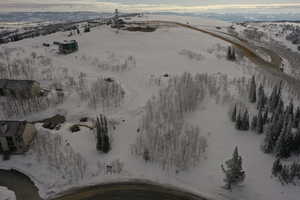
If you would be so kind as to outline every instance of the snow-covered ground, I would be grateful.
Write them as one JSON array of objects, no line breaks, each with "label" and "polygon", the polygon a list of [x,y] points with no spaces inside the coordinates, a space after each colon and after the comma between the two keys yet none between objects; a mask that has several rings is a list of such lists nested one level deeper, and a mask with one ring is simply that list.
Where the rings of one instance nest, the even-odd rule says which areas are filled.
[{"label": "snow-covered ground", "polygon": [[9,190],[5,187],[1,187],[0,185],[0,200],[16,200],[16,198],[14,192]]},{"label": "snow-covered ground", "polygon": [[299,23],[285,22],[273,22],[260,22],[262,23],[256,22],[252,22],[254,23],[248,22],[250,23],[235,24],[234,27],[236,31],[241,35],[239,36],[244,36],[244,31],[248,29],[249,30],[254,30],[254,29],[259,33],[264,33],[261,38],[261,41],[266,42],[270,42],[273,40],[294,51],[298,52],[297,47],[300,45],[294,44],[290,41],[286,39],[286,36],[291,33],[291,30],[287,29],[286,26],[294,26],[294,28],[299,27]]},{"label": "snow-covered ground", "polygon": [[[136,141],[140,122],[146,102],[162,88],[166,86],[170,78],[188,72],[192,74],[205,73],[218,77],[225,75],[229,80],[238,79],[244,77],[249,78],[255,71],[255,66],[244,59],[239,62],[229,62],[226,58],[228,43],[205,34],[180,27],[162,27],[151,33],[118,31],[105,26],[95,28],[89,33],[67,37],[67,33],[60,32],[55,34],[21,41],[1,46],[1,49],[17,47],[17,58],[35,53],[50,58],[50,64],[37,66],[37,71],[49,70],[49,66],[55,69],[52,78],[34,78],[45,83],[54,82],[62,85],[66,92],[66,96],[63,103],[43,111],[22,117],[26,119],[38,119],[54,113],[62,113],[66,114],[67,122],[58,130],[50,131],[42,128],[40,124],[36,125],[39,131],[38,141],[29,152],[24,155],[12,156],[10,160],[0,163],[0,168],[14,168],[30,176],[40,190],[40,195],[46,197],[74,186],[81,186],[112,181],[135,179],[144,179],[179,186],[200,194],[218,199],[261,200],[269,199],[278,200],[295,200],[299,198],[300,192],[299,187],[291,185],[282,186],[278,180],[271,178],[271,169],[274,158],[270,155],[263,154],[260,148],[263,138],[252,132],[238,132],[228,118],[228,111],[231,104],[227,102],[216,102],[216,97],[208,97],[192,112],[187,115],[185,120],[200,127],[201,134],[207,138],[208,146],[205,156],[197,167],[176,173],[172,171],[164,171],[156,163],[145,163],[142,158],[137,158],[131,154],[131,147]],[[125,91],[125,97],[120,107],[108,109],[90,107],[69,84],[71,78],[78,80],[80,73],[84,73],[86,84],[90,85],[101,77],[111,77],[119,83]],[[80,118],[86,116],[94,118],[103,112],[111,122],[112,150],[106,155],[99,153],[96,149],[95,133],[87,128],[81,127],[80,132],[72,133],[68,129],[73,123],[78,123]],[[246,172],[245,182],[230,192],[223,189],[223,175],[220,165],[231,156],[233,149],[237,144],[243,159],[243,165]],[[231,26],[228,23],[206,19],[172,16],[154,16],[150,15],[140,19],[145,20],[157,19],[177,21],[194,25]],[[51,44],[55,41],[62,41],[75,38],[79,44],[79,52],[67,55],[57,55],[57,46],[42,47],[43,42]],[[112,165],[119,169],[116,173],[111,174],[106,172],[105,165]],[[234,99],[239,98],[236,88],[227,88]],[[126,62],[125,70],[118,70],[116,66],[120,66]],[[81,166],[72,167],[75,163]]]}]

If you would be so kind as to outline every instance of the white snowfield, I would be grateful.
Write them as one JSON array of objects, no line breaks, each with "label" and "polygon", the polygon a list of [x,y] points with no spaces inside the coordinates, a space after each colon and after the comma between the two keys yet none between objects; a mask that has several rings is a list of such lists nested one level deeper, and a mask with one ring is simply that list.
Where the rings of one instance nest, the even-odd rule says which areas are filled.
[{"label": "white snowfield", "polygon": [[[245,58],[237,62],[226,61],[227,48],[230,44],[206,34],[178,27],[162,27],[151,33],[137,32],[117,31],[107,26],[94,27],[90,33],[67,37],[68,33],[61,32],[51,35],[28,39],[2,46],[0,48],[11,47],[21,47],[24,51],[19,52],[19,58],[33,52],[50,58],[53,66],[56,70],[52,82],[61,83],[67,92],[64,103],[40,112],[26,116],[27,119],[38,119],[60,112],[66,113],[67,121],[59,130],[50,131],[42,128],[40,123],[35,126],[39,129],[37,144],[33,145],[32,149],[24,155],[12,156],[9,161],[0,162],[0,168],[13,168],[19,170],[29,176],[36,184],[42,197],[48,197],[75,186],[82,186],[100,183],[134,179],[144,179],[185,188],[198,194],[220,200],[224,199],[245,200],[298,200],[300,195],[299,186],[289,185],[284,186],[276,179],[271,177],[271,168],[275,157],[263,153],[260,148],[263,137],[251,132],[242,132],[235,130],[234,125],[229,121],[228,112],[230,103],[217,103],[215,98],[208,97],[192,112],[187,115],[185,120],[200,127],[201,135],[206,137],[208,146],[204,157],[196,167],[179,172],[162,170],[156,163],[146,162],[140,157],[133,156],[130,149],[136,141],[140,121],[146,102],[162,88],[166,86],[169,78],[188,72],[193,75],[197,73],[205,73],[216,76],[227,75],[228,80],[238,79],[244,77],[248,78],[253,74],[258,73],[256,67]],[[111,109],[95,108],[90,107],[79,96],[75,91],[67,87],[68,77],[73,77],[77,80],[80,73],[85,73],[85,79],[88,86],[101,77],[111,77],[122,85],[125,91],[125,98],[120,107]],[[95,133],[87,128],[82,127],[79,132],[71,133],[68,128],[73,124],[78,122],[80,118],[86,116],[94,118],[103,112],[115,127],[109,131],[112,138],[112,150],[107,154],[101,154],[96,149]],[[246,180],[230,192],[222,188],[224,175],[219,165],[232,156],[233,148],[238,145],[240,155],[243,157],[243,166],[246,173]],[[192,25],[230,26],[230,24],[223,22],[198,18],[171,16],[155,16],[149,15],[134,20],[166,20],[182,22],[188,22]],[[57,55],[57,46],[43,47],[42,43],[75,39],[79,44],[79,52],[67,55]],[[231,95],[236,99],[247,99],[247,95],[240,97],[235,88],[228,88]],[[106,173],[105,165],[113,165],[116,170],[113,174]],[[127,63],[123,71],[115,66]],[[42,80],[36,79],[47,85],[50,79]],[[46,68],[41,65],[36,71]]]},{"label": "white snowfield", "polygon": [[14,192],[9,190],[5,187],[1,187],[0,185],[0,200],[16,200],[16,198]]}]

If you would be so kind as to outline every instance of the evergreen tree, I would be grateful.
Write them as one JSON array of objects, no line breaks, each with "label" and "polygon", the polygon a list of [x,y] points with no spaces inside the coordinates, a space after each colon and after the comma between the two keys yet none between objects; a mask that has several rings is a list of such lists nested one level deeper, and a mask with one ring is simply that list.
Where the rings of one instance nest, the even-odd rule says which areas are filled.
[{"label": "evergreen tree", "polygon": [[293,120],[294,116],[294,109],[293,100],[290,100],[289,105],[288,104],[286,112],[290,115],[291,115]]},{"label": "evergreen tree", "polygon": [[262,132],[263,134],[264,128],[264,124],[261,110],[259,110],[257,121],[257,130],[256,128],[257,133],[261,134]]},{"label": "evergreen tree", "polygon": [[98,151],[102,151],[103,147],[103,142],[102,138],[103,138],[102,134],[103,134],[101,123],[99,118],[97,116],[96,123],[97,139],[97,146],[96,146]]},{"label": "evergreen tree", "polygon": [[[271,94],[269,98],[269,109],[272,111],[276,109],[281,100],[281,87],[282,83],[281,81],[278,87],[277,85],[275,86],[274,87]],[[282,103],[283,105],[283,102]]]},{"label": "evergreen tree", "polygon": [[294,182],[295,177],[296,177],[299,172],[298,169],[299,167],[297,163],[295,162],[294,161],[290,167],[289,172],[289,182]]},{"label": "evergreen tree", "polygon": [[143,157],[146,162],[148,162],[150,159],[150,155],[148,149],[145,149],[144,152]]},{"label": "evergreen tree", "polygon": [[242,168],[242,158],[238,153],[238,149],[239,148],[235,147],[232,158],[228,160],[225,162],[226,166],[226,170],[222,163],[221,167],[225,175],[225,179],[224,180],[226,189],[231,189],[232,185],[237,184],[241,182],[245,179],[245,173]]},{"label": "evergreen tree", "polygon": [[278,139],[276,142],[275,148],[274,149],[276,157],[281,158],[287,158],[289,157],[291,152],[292,138],[291,130],[292,126],[292,121],[290,120],[288,124],[284,124],[282,130]]},{"label": "evergreen tree", "polygon": [[110,149],[110,143],[108,133],[108,125],[106,117],[102,115],[101,114],[99,119],[97,116],[96,124],[97,140],[97,150],[106,153],[108,153]]},{"label": "evergreen tree", "polygon": [[101,150],[105,153],[108,153],[110,150],[110,146],[109,137],[106,133],[103,138],[103,150]]},{"label": "evergreen tree", "polygon": [[274,124],[272,123],[270,124],[268,124],[265,129],[265,137],[264,142],[262,146],[263,151],[266,153],[271,153],[273,150],[273,148],[275,144],[273,142],[273,128]]},{"label": "evergreen tree", "polygon": [[231,121],[234,122],[236,121],[236,117],[237,107],[235,103],[235,105],[233,111],[231,115]]},{"label": "evergreen tree", "polygon": [[263,116],[263,124],[264,124],[268,123],[269,119],[268,121],[269,117],[268,119],[268,108],[266,108],[266,109]]},{"label": "evergreen tree", "polygon": [[263,86],[260,84],[258,91],[258,94],[257,107],[258,110],[263,110],[265,107],[266,101],[267,103],[267,98],[265,94]]},{"label": "evergreen tree", "polygon": [[280,159],[276,159],[273,163],[272,170],[272,175],[276,177],[277,177],[277,176],[280,172],[281,174],[282,166]]},{"label": "evergreen tree", "polygon": [[277,106],[278,102],[278,87],[276,86],[275,85],[270,96],[269,101],[269,106],[270,110],[275,110]]},{"label": "evergreen tree", "polygon": [[234,62],[236,59],[236,55],[235,48],[232,48],[232,52],[231,57]]},{"label": "evergreen tree", "polygon": [[252,76],[250,85],[249,96],[249,100],[251,103],[255,103],[256,101],[256,87],[255,76]]},{"label": "evergreen tree", "polygon": [[242,120],[241,113],[240,110],[237,116],[236,121],[236,122],[235,126],[237,130],[242,130]]},{"label": "evergreen tree", "polygon": [[227,59],[231,61],[235,61],[236,59],[235,49],[233,47],[229,46],[227,52]]},{"label": "evergreen tree", "polygon": [[296,128],[299,128],[300,116],[300,108],[297,106],[295,113],[294,120],[294,126],[292,127]]},{"label": "evergreen tree", "polygon": [[300,147],[300,131],[298,128],[295,133],[291,136],[293,136],[292,142],[291,149],[292,152],[299,153]]},{"label": "evergreen tree", "polygon": [[287,184],[288,184],[290,179],[289,174],[290,174],[289,171],[289,167],[287,165],[283,165],[279,175],[281,176],[279,177],[281,182]]},{"label": "evergreen tree", "polygon": [[272,127],[270,142],[270,153],[274,151],[273,150],[275,146],[279,136],[280,136],[281,130],[283,129],[284,123],[284,116],[282,113],[278,118],[278,120],[272,122],[272,126],[271,129]]},{"label": "evergreen tree", "polygon": [[231,53],[232,55],[231,50],[232,52],[231,46],[228,46],[227,53],[227,59],[230,60],[231,60]]},{"label": "evergreen tree", "polygon": [[249,117],[248,110],[246,109],[243,116],[242,121],[242,130],[247,130],[245,131],[249,130]]},{"label": "evergreen tree", "polygon": [[252,131],[256,130],[257,126],[257,118],[258,120],[257,116],[254,116],[252,119],[251,125],[251,129]]}]

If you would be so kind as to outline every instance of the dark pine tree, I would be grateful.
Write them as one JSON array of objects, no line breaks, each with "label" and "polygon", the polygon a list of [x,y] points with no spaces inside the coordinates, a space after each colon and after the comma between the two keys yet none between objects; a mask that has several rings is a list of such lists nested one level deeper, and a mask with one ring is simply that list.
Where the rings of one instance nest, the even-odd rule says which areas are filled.
[{"label": "dark pine tree", "polygon": [[280,172],[281,174],[282,166],[280,159],[276,159],[273,163],[272,170],[272,175],[276,177],[277,177]]},{"label": "dark pine tree", "polygon": [[249,117],[248,110],[246,109],[243,116],[242,121],[242,130],[246,130],[245,131],[249,130]]},{"label": "dark pine tree", "polygon": [[287,158],[290,156],[292,143],[292,135],[291,131],[292,127],[292,121],[288,119],[284,119],[287,120],[289,120],[288,124],[284,123],[282,130],[274,148],[275,153],[276,157],[281,158]]},{"label": "dark pine tree", "polygon": [[235,126],[237,130],[242,130],[242,120],[241,113],[240,110],[237,116],[236,121],[236,122]]},{"label": "dark pine tree", "polygon": [[148,150],[149,149],[145,149],[143,155],[144,160],[147,162],[150,160],[150,154]]},{"label": "dark pine tree", "polygon": [[292,127],[296,128],[299,128],[300,116],[300,108],[297,106],[295,113],[294,120],[294,126]]},{"label": "dark pine tree", "polygon": [[263,110],[265,107],[266,101],[267,103],[267,98],[265,94],[263,86],[260,84],[258,91],[258,94],[257,107],[258,110]]},{"label": "dark pine tree", "polygon": [[226,170],[222,163],[221,167],[225,175],[225,179],[224,180],[226,189],[230,189],[229,190],[232,188],[232,185],[237,184],[241,182],[245,179],[245,172],[243,171],[242,164],[242,157],[239,155],[237,146],[235,148],[232,158],[228,160],[225,162],[226,166]]},{"label": "dark pine tree", "polygon": [[231,121],[234,122],[236,121],[236,117],[237,109],[236,103],[234,107],[234,108],[231,114]]},{"label": "dark pine tree", "polygon": [[249,100],[251,103],[255,103],[256,101],[256,85],[255,76],[252,76],[250,85],[249,96]]},{"label": "dark pine tree", "polygon": [[263,119],[262,112],[263,111],[259,110],[257,121],[257,130],[256,128],[257,133],[262,134],[264,130],[264,124]]},{"label": "dark pine tree", "polygon": [[97,140],[97,150],[106,153],[108,153],[110,149],[110,143],[108,133],[108,126],[107,119],[104,115],[100,115],[99,119],[98,116],[96,122]]},{"label": "dark pine tree", "polygon": [[268,114],[269,112],[268,113],[268,108],[266,108],[266,109],[263,116],[263,123],[265,124],[269,122]]},{"label": "dark pine tree", "polygon": [[251,129],[252,131],[256,130],[257,126],[257,116],[255,116],[257,115],[253,116],[251,124]]}]

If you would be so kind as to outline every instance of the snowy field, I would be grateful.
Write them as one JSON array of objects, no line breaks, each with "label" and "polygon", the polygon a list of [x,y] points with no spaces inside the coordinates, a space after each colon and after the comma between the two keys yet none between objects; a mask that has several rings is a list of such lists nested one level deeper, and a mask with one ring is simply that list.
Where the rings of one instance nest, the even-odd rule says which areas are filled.
[{"label": "snowy field", "polygon": [[[40,82],[45,88],[60,87],[65,91],[64,99],[60,101],[55,99],[48,106],[42,107],[36,112],[23,112],[22,116],[6,112],[0,118],[36,120],[59,113],[65,115],[67,120],[59,130],[48,130],[37,124],[38,136],[31,149],[24,155],[12,156],[9,161],[0,162],[0,168],[7,169],[11,168],[19,170],[29,176],[37,186],[42,197],[48,197],[75,186],[82,186],[100,183],[134,179],[150,180],[165,184],[175,185],[213,199],[260,200],[298,200],[300,193],[299,186],[283,185],[276,179],[271,177],[271,170],[274,159],[272,155],[264,154],[260,148],[264,137],[251,131],[242,132],[235,129],[227,113],[235,102],[246,103],[248,96],[248,79],[255,74],[258,81],[269,79],[269,74],[265,74],[246,58],[239,55],[236,63],[226,60],[227,48],[230,44],[205,34],[180,27],[161,27],[152,33],[117,31],[107,26],[100,26],[87,33],[67,37],[68,33],[59,32],[51,35],[1,45],[0,50],[11,56],[9,60],[4,56],[0,57],[0,64],[11,62],[15,59],[19,59],[21,63],[31,63],[30,75],[19,73],[14,78],[20,79],[30,77]],[[175,80],[181,80],[185,72],[189,73],[188,77],[199,77],[193,84],[197,87],[201,84],[202,98],[192,107],[178,119],[180,123],[198,128],[197,133],[206,140],[207,147],[190,167],[184,167],[177,161],[161,164],[161,158],[153,158],[154,162],[145,162],[142,157],[133,153],[140,135],[139,128],[147,125],[142,122],[146,117],[146,109],[151,110],[149,100],[154,96],[158,99],[159,91],[176,86]],[[78,132],[73,133],[68,129],[82,117],[95,118],[101,114],[105,114],[109,121],[109,132],[112,142],[112,150],[107,154],[99,153],[96,148],[96,137],[94,131],[84,127]],[[220,165],[230,158],[236,144],[243,159],[243,166],[246,173],[246,180],[230,192],[222,188],[224,175]],[[123,98],[117,96],[113,104],[108,98],[98,104],[91,100],[93,84],[99,79],[111,77],[126,92]],[[149,16],[132,20],[166,20],[182,22],[197,26],[203,25],[230,26],[230,23],[199,18],[172,16]],[[55,41],[71,40],[78,40],[79,52],[67,55],[57,55],[57,46],[42,47],[43,42],[51,44]],[[272,86],[273,77],[266,81],[265,89],[268,93]],[[107,164],[113,166],[113,173],[108,173],[106,169]],[[173,91],[166,102],[171,102]],[[286,99],[294,95],[285,93]],[[152,122],[151,126],[158,126]],[[207,78],[206,82],[201,79]]]}]

